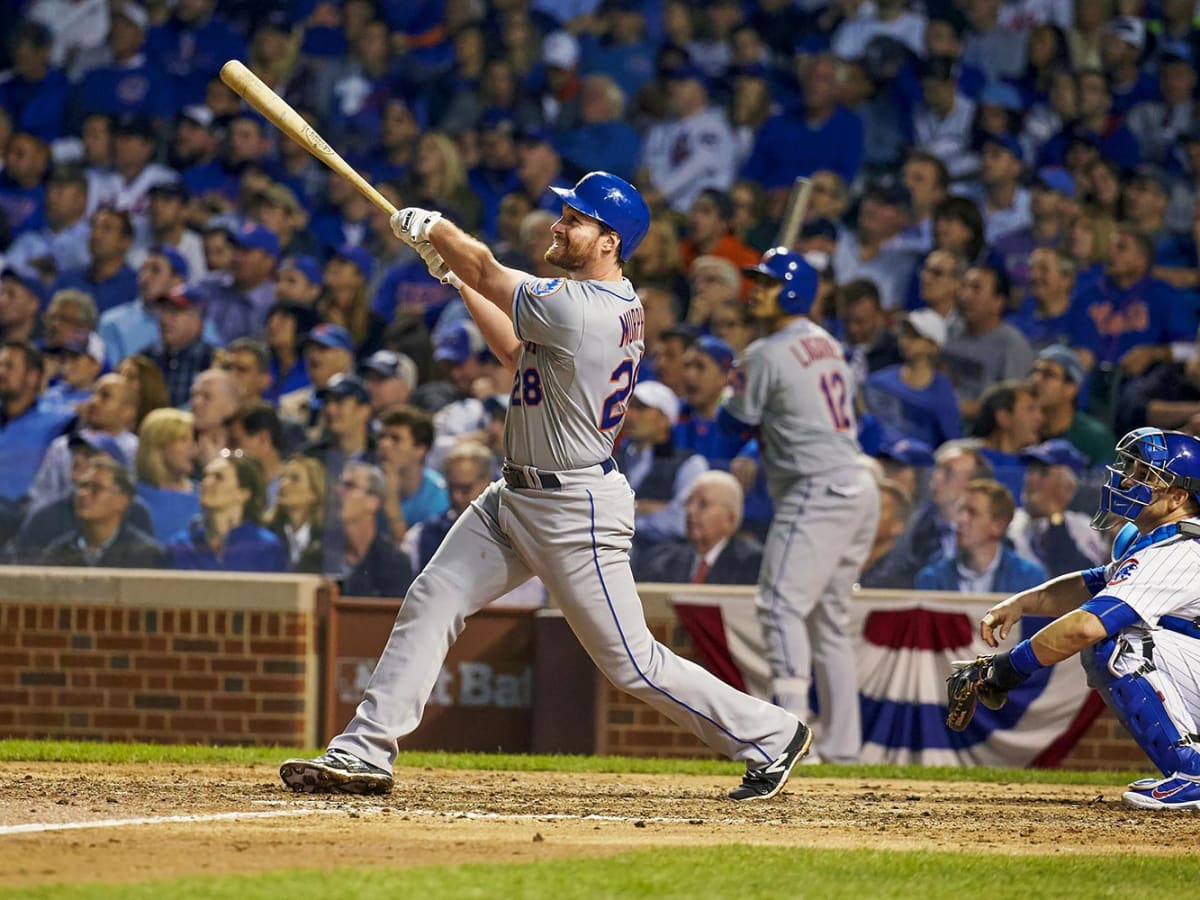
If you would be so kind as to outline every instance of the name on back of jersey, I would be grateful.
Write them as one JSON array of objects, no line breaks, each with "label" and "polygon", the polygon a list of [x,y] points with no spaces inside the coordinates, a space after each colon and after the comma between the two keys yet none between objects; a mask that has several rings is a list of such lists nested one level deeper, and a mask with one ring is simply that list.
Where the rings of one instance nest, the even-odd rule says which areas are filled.
[{"label": "name on back of jersey", "polygon": [[640,306],[626,311],[620,315],[621,331],[619,346],[623,347],[644,339],[644,311]]},{"label": "name on back of jersey", "polygon": [[844,352],[838,343],[827,337],[819,335],[799,337],[789,344],[789,350],[803,368],[823,360],[834,359],[844,360]]}]

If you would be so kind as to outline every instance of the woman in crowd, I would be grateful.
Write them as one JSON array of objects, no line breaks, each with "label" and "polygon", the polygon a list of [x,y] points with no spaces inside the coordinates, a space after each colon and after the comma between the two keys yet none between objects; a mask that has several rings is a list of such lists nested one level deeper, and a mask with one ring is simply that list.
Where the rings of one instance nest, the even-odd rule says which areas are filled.
[{"label": "woman in crowd", "polygon": [[482,218],[482,206],[478,197],[470,190],[459,150],[452,139],[444,133],[433,131],[424,134],[418,142],[416,156],[404,194],[413,201],[445,212],[466,230],[473,231],[478,229]]},{"label": "woman in crowd", "polygon": [[123,376],[134,389],[138,398],[138,410],[135,430],[139,427],[149,413],[154,410],[171,406],[169,395],[162,372],[150,358],[141,354],[124,358],[118,365],[117,373]]},{"label": "woman in crowd", "polygon": [[349,332],[359,350],[360,358],[365,358],[381,347],[382,336],[387,323],[371,309],[367,286],[373,271],[373,262],[369,253],[361,247],[343,246],[325,264],[323,279],[324,290],[317,304],[317,311],[323,321],[343,326]]},{"label": "woman in crowd", "polygon": [[191,413],[166,406],[148,413],[139,430],[139,445],[136,460],[137,494],[150,510],[155,539],[162,543],[187,526],[188,522],[200,512],[200,505],[191,476],[197,453],[197,445],[194,434],[194,420]]},{"label": "woman in crowd", "polygon": [[1107,212],[1093,208],[1085,208],[1072,225],[1068,247],[1069,254],[1076,266],[1076,291],[1094,282],[1102,275],[1109,248],[1116,233],[1116,222]]},{"label": "woman in crowd", "polygon": [[265,498],[265,481],[260,463],[236,451],[225,450],[205,467],[199,493],[200,516],[193,519],[187,528],[175,534],[164,546],[170,567],[175,569],[261,572],[282,572],[287,570],[287,553],[278,537],[260,524]]},{"label": "woman in crowd", "polygon": [[313,457],[298,455],[287,459],[280,475],[278,496],[274,507],[267,515],[267,525],[284,546],[288,556],[288,571],[319,574],[322,570],[322,546],[321,539],[324,523],[325,493],[325,471],[320,462]]}]

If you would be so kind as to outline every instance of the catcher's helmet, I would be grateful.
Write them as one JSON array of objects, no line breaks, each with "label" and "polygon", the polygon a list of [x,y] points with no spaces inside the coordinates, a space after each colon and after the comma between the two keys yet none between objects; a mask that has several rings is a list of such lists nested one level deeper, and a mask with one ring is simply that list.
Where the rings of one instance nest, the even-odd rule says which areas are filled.
[{"label": "catcher's helmet", "polygon": [[601,171],[587,173],[571,190],[550,186],[566,205],[585,215],[596,219],[617,233],[621,240],[620,257],[623,261],[628,259],[645,236],[649,226],[650,214],[647,205],[635,187],[618,176]]},{"label": "catcher's helmet", "polygon": [[1102,488],[1099,509],[1093,521],[1093,527],[1102,528],[1112,524],[1113,518],[1132,522],[1152,500],[1155,491],[1173,487],[1182,488],[1200,500],[1200,440],[1188,434],[1149,427],[1143,427],[1130,432],[1117,442],[1114,463],[1107,467],[1108,477]]},{"label": "catcher's helmet", "polygon": [[782,289],[778,297],[781,310],[787,315],[803,315],[809,312],[816,294],[818,279],[817,271],[799,254],[784,247],[775,247],[765,252],[758,265],[744,268],[743,272],[750,275],[761,275],[781,283]]}]

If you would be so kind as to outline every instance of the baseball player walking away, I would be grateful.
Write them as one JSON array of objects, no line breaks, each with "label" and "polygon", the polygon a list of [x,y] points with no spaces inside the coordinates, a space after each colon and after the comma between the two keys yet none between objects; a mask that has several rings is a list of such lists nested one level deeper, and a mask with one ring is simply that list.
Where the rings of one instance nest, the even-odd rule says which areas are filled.
[{"label": "baseball player walking away", "polygon": [[1147,809],[1200,809],[1200,546],[1200,440],[1184,433],[1141,427],[1118,440],[1093,526],[1101,530],[1126,520],[1115,541],[1111,563],[1053,579],[993,606],[980,620],[981,639],[995,648],[1026,615],[1052,616],[1056,619],[1008,652],[965,663],[950,677],[948,726],[959,731],[967,727],[978,701],[993,709],[1001,708],[1009,692],[1036,671],[1079,654],[1088,679],[1164,777],[1135,780],[1122,797],[1128,806]]},{"label": "baseball player walking away", "polygon": [[416,729],[447,653],[468,616],[535,575],[543,579],[584,648],[608,678],[728,756],[747,763],[746,777],[728,796],[741,802],[775,797],[813,741],[810,729],[787,711],[738,691],[654,641],[647,627],[628,559],[634,520],[633,492],[610,458],[644,349],[643,307],[621,267],[648,230],[650,212],[635,187],[608,173],[592,172],[570,189],[553,188],[564,203],[545,260],[563,269],[569,277],[540,279],[499,264],[487,247],[433,211],[408,207],[392,217],[393,232],[420,252],[433,274],[457,285],[496,357],[517,369],[505,426],[503,478],[492,484],[457,521],[409,591],[353,720],[318,759],[288,759],[279,770],[284,783],[296,790],[378,794],[390,790],[398,740]]},{"label": "baseball player walking away", "polygon": [[848,609],[853,585],[874,541],[880,503],[875,480],[860,451],[853,402],[853,377],[839,342],[807,317],[816,292],[818,275],[800,255],[781,247],[766,251],[758,265],[744,270],[753,281],[751,314],[765,325],[768,335],[748,346],[735,371],[733,396],[718,411],[718,425],[728,431],[749,435],[760,428],[761,451],[775,510],[765,543],[757,601],[771,668],[775,702],[804,720],[810,719],[809,696],[814,670],[821,724],[817,730],[817,754],[826,762],[856,761],[861,745],[858,685]]}]

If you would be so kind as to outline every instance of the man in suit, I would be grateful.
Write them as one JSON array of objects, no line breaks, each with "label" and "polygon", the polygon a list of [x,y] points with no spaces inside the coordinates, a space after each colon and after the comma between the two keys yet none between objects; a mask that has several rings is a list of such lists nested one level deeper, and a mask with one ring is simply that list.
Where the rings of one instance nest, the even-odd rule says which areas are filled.
[{"label": "man in suit", "polygon": [[743,495],[740,483],[727,472],[711,470],[698,475],[688,494],[685,507],[686,539],[662,542],[647,552],[636,555],[633,563],[635,578],[640,581],[705,584],[756,584],[763,549],[756,541],[737,535],[742,519]]}]

